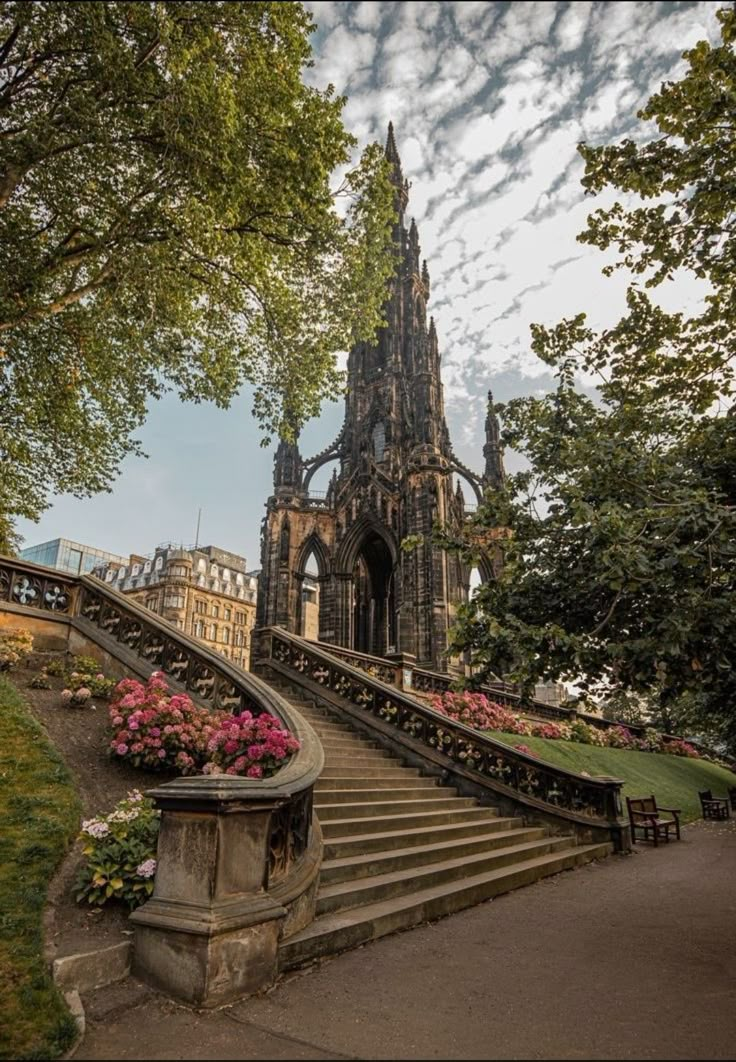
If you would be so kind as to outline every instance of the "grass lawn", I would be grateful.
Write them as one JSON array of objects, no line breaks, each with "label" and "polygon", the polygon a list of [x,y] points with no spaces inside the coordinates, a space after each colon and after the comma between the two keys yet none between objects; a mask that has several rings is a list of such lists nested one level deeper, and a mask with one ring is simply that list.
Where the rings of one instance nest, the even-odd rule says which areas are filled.
[{"label": "grass lawn", "polygon": [[66,1050],[76,1037],[76,1027],[63,999],[52,982],[43,957],[42,919],[49,880],[79,828],[80,806],[71,775],[16,688],[6,679],[0,676],[0,717],[2,724],[0,747],[0,1059],[53,1059]]},{"label": "grass lawn", "polygon": [[499,732],[487,732],[489,736],[513,746],[524,744],[540,759],[575,772],[614,777],[624,781],[623,797],[647,796],[653,793],[661,806],[681,809],[684,822],[702,817],[698,792],[709,788],[715,796],[727,797],[728,786],[736,786],[736,775],[728,770],[704,761],[670,755],[596,747],[579,743],[522,736]]}]

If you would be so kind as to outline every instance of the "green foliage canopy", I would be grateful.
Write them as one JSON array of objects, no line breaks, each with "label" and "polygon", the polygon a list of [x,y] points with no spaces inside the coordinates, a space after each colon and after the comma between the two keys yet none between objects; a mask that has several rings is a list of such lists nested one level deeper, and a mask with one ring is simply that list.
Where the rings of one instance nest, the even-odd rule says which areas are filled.
[{"label": "green foliage canopy", "polygon": [[[443,534],[445,543],[472,557],[491,530],[508,529],[495,543],[504,556],[503,572],[464,608],[454,635],[455,650],[468,650],[480,672],[502,672],[528,685],[541,679],[567,678],[592,691],[655,692],[662,705],[693,696],[712,715],[733,721],[736,695],[736,422],[732,397],[736,345],[736,93],[735,14],[730,8],[719,13],[723,39],[717,48],[702,42],[684,55],[689,66],[681,82],[664,84],[639,117],[657,124],[655,139],[601,147],[580,146],[586,167],[583,185],[593,194],[609,187],[637,196],[638,205],[617,203],[592,214],[579,240],[621,253],[617,266],[632,272],[625,313],[615,326],[598,334],[587,327],[584,313],[551,328],[532,326],[532,347],[555,374],[558,387],[545,397],[518,399],[497,408],[504,418],[504,441],[527,457],[529,470],[508,478],[503,490],[492,492],[464,535]],[[704,296],[692,314],[664,312],[649,293],[678,273],[699,278]],[[596,396],[579,385],[580,378],[595,379]]]},{"label": "green foliage canopy", "polygon": [[391,261],[392,194],[381,149],[373,144],[350,169],[354,139],[341,124],[344,98],[306,86],[302,76],[310,61],[311,18],[299,3],[83,2],[0,3],[0,519],[17,514],[36,519],[50,490],[84,494],[106,489],[124,456],[137,448],[130,435],[145,417],[147,401],[174,387],[184,399],[227,404],[245,382],[254,386],[255,412],[267,435],[302,422],[341,386],[334,355],[357,339],[371,337],[379,323]]}]

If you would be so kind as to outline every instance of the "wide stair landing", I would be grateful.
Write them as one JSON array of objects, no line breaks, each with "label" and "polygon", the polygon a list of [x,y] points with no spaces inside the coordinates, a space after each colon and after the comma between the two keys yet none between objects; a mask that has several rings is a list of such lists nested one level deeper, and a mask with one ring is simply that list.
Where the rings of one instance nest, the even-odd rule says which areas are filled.
[{"label": "wide stair landing", "polygon": [[376,938],[465,908],[545,877],[608,855],[613,848],[609,843],[577,845],[573,836],[551,836],[546,828],[525,826],[521,817],[502,817],[494,807],[480,806],[477,800],[459,796],[456,789],[438,785],[435,778],[421,776],[418,769],[403,766],[398,758],[279,684],[278,689],[315,728],[325,750],[325,768],[315,787],[315,809],[320,820],[325,845],[314,922],[281,944],[279,963],[282,970],[353,947]]}]

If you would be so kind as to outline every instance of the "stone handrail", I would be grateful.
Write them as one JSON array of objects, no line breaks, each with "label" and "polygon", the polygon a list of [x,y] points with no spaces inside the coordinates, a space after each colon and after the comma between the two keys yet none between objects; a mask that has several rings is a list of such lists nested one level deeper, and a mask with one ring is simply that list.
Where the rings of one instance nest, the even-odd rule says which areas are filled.
[{"label": "stone handrail", "polygon": [[149,791],[162,813],[155,891],[151,899],[134,913],[136,970],[167,993],[203,1006],[219,1005],[270,982],[277,973],[277,941],[298,931],[313,919],[322,846],[319,823],[312,811],[313,787],[323,768],[322,744],[309,724],[287,701],[256,676],[242,670],[147,609],[93,577],[68,575],[14,558],[0,557],[0,610],[43,632],[51,620],[73,633],[76,644],[108,656],[127,671],[145,678],[157,669],[165,672],[174,690],[188,693],[198,705],[237,714],[247,711],[272,714],[299,739],[300,747],[281,770],[264,780],[220,775],[180,778]]},{"label": "stone handrail", "polygon": [[273,626],[259,632],[259,664],[291,679],[310,693],[322,690],[348,704],[352,715],[395,745],[401,745],[442,768],[454,780],[462,776],[479,788],[533,809],[554,820],[606,832],[620,850],[629,846],[621,814],[621,780],[584,777],[541,761],[447,717],[381,679],[372,676],[341,658],[343,651],[334,652]]},{"label": "stone handrail", "polygon": [[[547,704],[536,699],[527,699],[510,689],[506,682],[482,684],[478,690],[502,705],[540,717],[562,722],[570,722],[578,718],[591,725],[604,729],[620,725],[624,725],[637,736],[643,735],[645,727],[616,723],[591,714]],[[401,687],[401,667],[384,658],[319,642],[312,643],[381,680]],[[452,689],[455,680],[450,676],[411,664],[411,689],[417,693],[426,695],[441,694]]]}]

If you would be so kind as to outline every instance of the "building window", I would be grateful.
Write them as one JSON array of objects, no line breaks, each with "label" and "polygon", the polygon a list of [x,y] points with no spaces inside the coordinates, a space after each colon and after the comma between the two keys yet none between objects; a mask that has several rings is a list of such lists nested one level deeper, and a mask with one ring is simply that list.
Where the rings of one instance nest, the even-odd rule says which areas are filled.
[{"label": "building window", "polygon": [[380,420],[374,427],[372,437],[373,441],[374,457],[375,461],[380,463],[384,460],[385,448],[385,424]]},{"label": "building window", "polygon": [[219,618],[219,606],[217,605],[213,605],[212,608],[212,614],[213,618]]},{"label": "building window", "polygon": [[184,608],[185,602],[184,596],[179,594],[167,594],[164,599],[164,608],[175,608],[179,609]]},{"label": "building window", "polygon": [[194,630],[195,636],[201,639],[205,638],[205,624],[201,620],[197,620],[194,625]]},{"label": "building window", "polygon": [[160,571],[163,566],[163,558],[160,554],[155,560],[154,567],[156,571]]},{"label": "building window", "polygon": [[230,632],[229,628],[224,628],[222,632],[222,640],[223,644],[228,645],[230,641]]},{"label": "building window", "polygon": [[231,609],[229,608],[225,608],[224,611],[224,618],[227,622],[231,620]]},{"label": "building window", "polygon": [[245,623],[245,614],[242,612],[235,612],[235,623],[241,625]]},{"label": "building window", "polygon": [[105,575],[105,580],[108,584],[113,581],[115,574],[112,569],[108,569]]},{"label": "building window", "polygon": [[199,614],[206,614],[207,604],[205,600],[201,599],[196,599],[194,604],[195,612]]},{"label": "building window", "polygon": [[217,640],[217,625],[213,624],[210,628],[210,633],[209,637],[211,641],[216,642]]},{"label": "building window", "polygon": [[158,599],[157,596],[151,596],[146,601],[146,607],[152,611],[156,611]]},{"label": "building window", "polygon": [[170,569],[170,574],[176,576],[187,576],[187,570],[186,566],[180,565],[173,565]]}]

